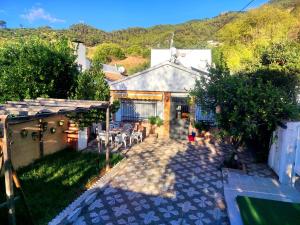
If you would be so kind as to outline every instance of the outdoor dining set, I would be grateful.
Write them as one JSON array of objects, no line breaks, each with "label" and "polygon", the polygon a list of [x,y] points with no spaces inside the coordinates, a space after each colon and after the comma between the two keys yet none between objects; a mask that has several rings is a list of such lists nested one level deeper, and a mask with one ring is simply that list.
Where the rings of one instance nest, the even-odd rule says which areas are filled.
[{"label": "outdoor dining set", "polygon": [[[138,125],[133,126],[133,125],[129,123],[125,123],[123,124],[119,122],[111,121],[109,127],[109,143],[112,147],[123,146],[125,147],[123,148],[127,148],[129,142],[129,147],[130,145],[131,147],[134,142],[138,143],[143,141],[143,133]],[[106,141],[106,131],[102,130],[101,126],[97,126],[96,129],[97,139],[101,147]]]}]

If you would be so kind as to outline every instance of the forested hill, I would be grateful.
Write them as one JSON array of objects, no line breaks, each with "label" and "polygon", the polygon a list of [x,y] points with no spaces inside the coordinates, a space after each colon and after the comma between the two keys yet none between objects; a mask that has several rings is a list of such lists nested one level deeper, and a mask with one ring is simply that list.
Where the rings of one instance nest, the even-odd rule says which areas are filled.
[{"label": "forested hill", "polygon": [[300,1],[298,0],[271,0],[270,3],[270,4],[277,5],[284,7],[294,7],[300,4]]},{"label": "forested hill", "polygon": [[[227,12],[213,18],[198,20],[192,20],[181,24],[173,25],[159,25],[148,28],[142,28],[138,27],[108,32],[95,28],[86,24],[77,24],[73,25],[67,29],[57,30],[46,27],[42,27],[35,29],[22,28],[14,29],[0,29],[0,43],[4,41],[16,39],[21,37],[36,36],[51,40],[61,36],[67,37],[71,40],[78,40],[84,42],[89,48],[89,57],[93,56],[94,46],[104,43],[114,43],[119,45],[128,56],[130,54],[128,49],[133,48],[137,49],[164,48],[169,47],[171,35],[175,32],[174,43],[177,48],[195,48],[214,47],[214,56],[222,52],[231,70],[239,70],[249,62],[255,60],[257,52],[274,42],[281,42],[285,40],[300,40],[300,0],[271,0],[269,3],[255,9],[240,13],[236,12]],[[139,53],[138,55],[145,57],[145,53]],[[214,45],[211,44],[210,40],[213,40]],[[140,50],[135,52],[141,52]]]},{"label": "forested hill", "polygon": [[73,25],[67,29],[59,30],[55,30],[48,27],[42,27],[35,29],[24,28],[12,29],[2,29],[0,32],[0,37],[10,39],[12,38],[36,35],[47,38],[51,38],[57,36],[66,36],[83,42],[90,47],[105,42],[111,42],[119,44],[123,47],[128,47],[132,45],[138,45],[142,47],[165,47],[169,46],[170,37],[173,32],[175,32],[175,42],[177,47],[186,48],[191,48],[202,47],[205,45],[206,41],[214,38],[216,30],[230,20],[235,13],[226,13],[211,19],[197,20],[193,20],[182,24],[172,25],[159,25],[148,28],[135,27],[111,32],[107,32],[93,27],[86,24],[77,24]]},{"label": "forested hill", "polygon": [[[208,40],[218,40],[217,30],[236,17],[236,12],[228,12],[213,18],[200,20],[193,20],[185,23],[174,25],[159,25],[148,28],[140,28],[140,27],[124,29],[111,32],[107,32],[93,27],[86,24],[77,24],[73,25],[67,29],[59,30],[55,30],[48,27],[42,27],[35,29],[24,28],[12,29],[2,29],[0,32],[0,38],[8,39],[27,36],[36,35],[47,38],[52,38],[56,36],[64,36],[84,42],[88,46],[93,46],[105,42],[111,42],[119,44],[124,48],[134,45],[138,45],[142,47],[152,47],[163,48],[169,46],[170,37],[173,32],[175,32],[175,39],[174,41],[177,48],[190,48],[205,47]],[[298,0],[271,0],[270,4],[279,5],[285,7],[295,6]]]}]

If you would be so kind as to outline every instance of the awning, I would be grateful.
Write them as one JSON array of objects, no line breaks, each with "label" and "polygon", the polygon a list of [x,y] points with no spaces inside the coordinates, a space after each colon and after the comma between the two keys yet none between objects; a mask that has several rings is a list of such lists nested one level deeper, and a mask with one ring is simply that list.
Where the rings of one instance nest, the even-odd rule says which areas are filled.
[{"label": "awning", "polygon": [[123,99],[140,100],[151,100],[162,101],[163,99],[163,94],[161,93],[143,93],[125,92],[113,92],[112,95],[114,99]]}]

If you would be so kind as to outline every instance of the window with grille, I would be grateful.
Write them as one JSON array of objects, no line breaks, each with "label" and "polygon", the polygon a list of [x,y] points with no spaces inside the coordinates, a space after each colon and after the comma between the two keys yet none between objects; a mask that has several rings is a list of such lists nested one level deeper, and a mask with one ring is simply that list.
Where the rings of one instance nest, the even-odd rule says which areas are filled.
[{"label": "window with grille", "polygon": [[147,119],[151,116],[156,116],[157,114],[157,103],[155,102],[141,101],[122,101],[121,104],[122,121],[135,121]]}]

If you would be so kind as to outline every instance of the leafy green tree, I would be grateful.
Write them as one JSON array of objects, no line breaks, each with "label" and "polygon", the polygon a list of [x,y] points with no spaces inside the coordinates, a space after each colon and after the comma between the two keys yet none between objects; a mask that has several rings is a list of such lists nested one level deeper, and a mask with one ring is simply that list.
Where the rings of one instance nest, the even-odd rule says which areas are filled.
[{"label": "leafy green tree", "polygon": [[230,75],[229,71],[225,63],[221,63],[211,70],[208,77],[204,77],[196,83],[195,89],[190,94],[195,97],[197,102],[208,110],[214,110],[217,106],[221,109],[217,115],[217,122],[218,126],[231,136],[237,145],[244,143],[254,148],[260,156],[265,160],[268,152],[270,138],[272,133],[278,125],[282,125],[282,121],[298,117],[299,110],[294,97],[289,91],[289,87],[295,90],[298,82],[296,77],[291,75],[296,83],[291,83],[291,79],[288,75],[282,75],[279,73],[272,75],[274,71],[262,70],[254,70],[250,72],[244,72]]},{"label": "leafy green tree", "polygon": [[119,45],[111,43],[104,43],[99,45],[98,45],[95,50],[93,58],[93,61],[99,63],[106,63],[111,62],[113,58],[120,59],[125,59],[125,54],[123,50]]},{"label": "leafy green tree", "polygon": [[7,42],[0,46],[0,101],[13,100],[22,100],[26,98],[48,97],[59,98],[66,98],[70,96],[74,90],[76,79],[78,72],[73,51],[69,46],[69,42],[65,39],[60,39],[50,42],[42,40],[38,38],[32,38],[32,39],[15,42]]},{"label": "leafy green tree", "polygon": [[126,53],[129,55],[136,56],[141,56],[145,57],[145,58],[150,56],[150,50],[151,49],[147,48],[146,49],[138,45],[131,45],[130,47],[126,49]]},{"label": "leafy green tree", "polygon": [[270,5],[251,10],[238,16],[235,20],[229,23],[217,33],[219,41],[223,44],[219,47],[219,51],[222,51],[231,71],[237,72],[245,69],[246,65],[254,62],[257,63],[257,59],[260,58],[261,52],[270,45],[277,42],[284,42],[291,37],[291,32],[296,32],[293,30],[298,30],[298,19],[288,11]]},{"label": "leafy green tree", "polygon": [[105,101],[109,100],[109,87],[105,79],[105,76],[101,69],[101,67],[93,65],[90,69],[85,71],[78,76],[77,87],[76,86],[75,97],[76,99],[87,100],[100,100]]}]

